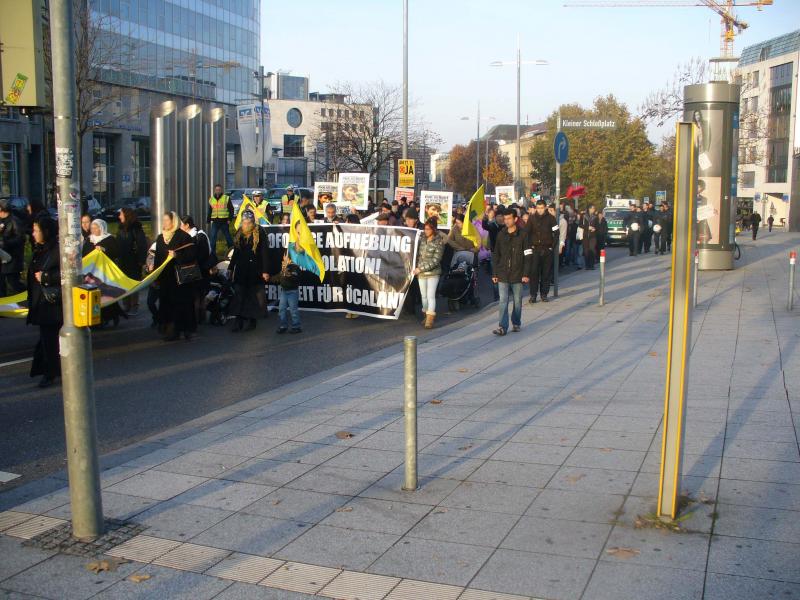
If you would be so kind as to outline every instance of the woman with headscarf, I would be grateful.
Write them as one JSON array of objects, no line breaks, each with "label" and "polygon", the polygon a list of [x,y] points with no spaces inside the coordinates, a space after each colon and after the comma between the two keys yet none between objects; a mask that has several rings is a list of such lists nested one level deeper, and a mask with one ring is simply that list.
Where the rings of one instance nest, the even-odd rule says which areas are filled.
[{"label": "woman with headscarf", "polygon": [[194,283],[179,284],[176,268],[182,265],[190,265],[196,262],[196,246],[191,236],[180,229],[181,221],[175,212],[166,212],[162,218],[162,233],[157,237],[153,269],[157,268],[166,261],[168,257],[172,257],[172,263],[166,266],[158,278],[159,289],[158,316],[160,332],[166,335],[165,341],[177,341],[182,334],[188,342],[196,330],[197,323],[194,307]]},{"label": "woman with headscarf", "polygon": [[92,217],[84,213],[81,217],[82,251],[82,257],[84,257],[90,253],[94,248],[89,239],[91,232]]},{"label": "woman with headscarf", "polygon": [[[126,206],[121,208],[119,212],[119,221],[120,225],[117,235],[119,257],[117,264],[126,276],[137,281],[142,278],[142,268],[146,261],[148,249],[148,242],[141,223],[132,209]],[[139,305],[139,293],[128,296],[126,303],[130,314],[137,314]]]},{"label": "woman with headscarf", "polygon": [[42,376],[38,385],[43,388],[51,386],[60,374],[59,346],[58,333],[63,323],[60,281],[60,266],[57,223],[49,217],[41,216],[34,221],[32,234],[34,242],[32,260],[27,272],[28,312],[27,323],[39,326],[40,335],[34,351],[34,355],[30,373],[31,377]]},{"label": "woman with headscarf", "polygon": [[[249,331],[255,329],[258,318],[265,314],[266,301],[264,283],[269,280],[267,265],[267,249],[266,242],[254,220],[253,214],[248,212],[243,216],[240,228],[235,235],[233,252],[228,269],[234,286],[234,296],[230,306],[230,314],[237,318],[231,332]],[[244,327],[244,321],[248,319],[248,326]]]},{"label": "woman with headscarf", "polygon": [[[104,253],[109,259],[119,266],[119,246],[115,237],[108,233],[108,229],[106,221],[100,219],[96,219],[91,222],[88,242],[92,248]],[[114,327],[118,326],[120,319],[120,315],[127,316],[122,310],[119,303],[114,303],[101,309],[101,328],[106,326],[109,322],[113,322]]]}]

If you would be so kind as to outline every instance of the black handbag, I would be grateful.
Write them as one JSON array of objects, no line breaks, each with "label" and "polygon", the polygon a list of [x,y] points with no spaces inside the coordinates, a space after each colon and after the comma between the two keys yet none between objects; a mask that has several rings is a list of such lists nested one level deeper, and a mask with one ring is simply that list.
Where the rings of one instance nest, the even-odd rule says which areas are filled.
[{"label": "black handbag", "polygon": [[[202,272],[197,261],[185,264],[175,264],[176,281],[178,286],[180,286],[196,282],[202,280]],[[187,245],[180,247],[175,250],[176,253],[182,249],[187,247],[191,244],[187,244]]]},{"label": "black handbag", "polygon": [[[42,296],[47,303],[52,304],[56,304],[60,303],[62,296],[62,290],[60,286],[45,285],[40,283]],[[42,267],[41,272],[45,271],[50,260],[50,256],[49,253]]]}]

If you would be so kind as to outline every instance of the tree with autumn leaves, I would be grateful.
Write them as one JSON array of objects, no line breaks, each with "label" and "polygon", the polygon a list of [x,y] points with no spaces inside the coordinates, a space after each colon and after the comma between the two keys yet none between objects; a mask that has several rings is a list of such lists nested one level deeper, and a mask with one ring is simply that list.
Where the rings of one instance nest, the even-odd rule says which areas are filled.
[{"label": "tree with autumn leaves", "polygon": [[[627,108],[612,95],[596,98],[592,107],[588,109],[576,104],[562,105],[560,109],[562,119],[576,120],[591,119],[614,120],[617,126],[612,129],[585,129],[573,128],[565,129],[569,139],[569,160],[561,166],[561,191],[563,196],[570,182],[577,182],[586,187],[587,195],[580,200],[582,206],[592,203],[598,206],[603,206],[605,196],[619,194],[623,197],[640,199],[647,195],[654,200],[656,189],[665,189],[665,175],[669,170],[669,148],[658,148],[648,140],[645,125],[640,119],[632,115]],[[547,133],[539,137],[529,153],[534,178],[554,190],[555,180],[555,162],[553,154],[553,141],[557,126],[557,110],[547,120]]]},{"label": "tree with autumn leaves", "polygon": [[[446,177],[449,186],[452,190],[465,196],[469,196],[475,191],[476,169],[476,141],[472,141],[467,145],[457,145],[452,148],[449,154],[449,162]],[[493,193],[496,185],[511,185],[513,177],[508,156],[498,151],[498,143],[490,141],[488,145],[489,159],[487,165],[485,156],[486,148],[486,143],[481,143],[480,167],[481,171],[481,182],[486,181],[486,193]]]}]

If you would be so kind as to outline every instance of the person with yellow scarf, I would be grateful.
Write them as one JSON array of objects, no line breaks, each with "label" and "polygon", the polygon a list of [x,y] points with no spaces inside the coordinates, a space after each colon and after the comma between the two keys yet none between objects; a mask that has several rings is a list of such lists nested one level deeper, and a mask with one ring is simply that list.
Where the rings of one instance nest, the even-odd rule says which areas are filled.
[{"label": "person with yellow scarf", "polygon": [[[233,253],[228,269],[234,288],[234,296],[229,308],[230,314],[236,317],[232,332],[250,331],[256,329],[257,319],[265,314],[266,304],[265,284],[269,279],[267,267],[267,244],[251,212],[245,212],[239,230],[235,233]],[[249,323],[244,326],[245,320]]]},{"label": "person with yellow scarf", "polygon": [[173,265],[168,265],[158,278],[159,290],[158,320],[160,333],[165,335],[165,341],[177,341],[182,334],[188,342],[198,327],[194,307],[195,284],[189,283],[179,284],[176,270],[178,266],[191,264],[197,260],[195,243],[191,236],[180,228],[181,222],[176,212],[167,212],[162,217],[162,233],[157,237],[153,267],[155,270],[171,256],[173,260]]}]

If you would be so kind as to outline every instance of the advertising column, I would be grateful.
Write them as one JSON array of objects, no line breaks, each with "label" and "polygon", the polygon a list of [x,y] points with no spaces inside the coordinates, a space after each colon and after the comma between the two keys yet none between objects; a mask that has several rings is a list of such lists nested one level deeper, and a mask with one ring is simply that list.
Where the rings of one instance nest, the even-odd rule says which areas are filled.
[{"label": "advertising column", "polygon": [[736,191],[740,86],[723,83],[709,83],[684,87],[684,121],[692,122],[696,127],[695,137],[698,160],[697,200],[697,247],[699,251],[699,269],[704,270],[733,270],[733,256],[736,209]]}]

